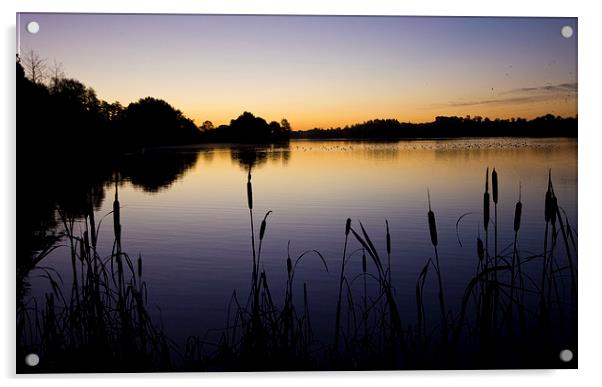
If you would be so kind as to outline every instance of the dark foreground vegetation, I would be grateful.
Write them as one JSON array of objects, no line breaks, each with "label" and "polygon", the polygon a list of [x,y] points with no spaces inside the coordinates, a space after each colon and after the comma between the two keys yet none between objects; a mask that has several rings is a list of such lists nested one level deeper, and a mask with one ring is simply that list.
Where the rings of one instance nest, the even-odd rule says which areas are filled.
[{"label": "dark foreground vegetation", "polygon": [[[161,327],[161,322],[150,318],[146,301],[148,290],[143,278],[143,256],[131,257],[121,249],[120,202],[116,183],[112,211],[114,242],[110,253],[97,250],[101,215],[91,210],[78,220],[69,218],[57,208],[63,237],[69,247],[73,279],[69,287],[52,268],[37,265],[30,274],[46,277],[50,289],[42,300],[24,296],[17,305],[17,359],[23,359],[27,353],[38,353],[42,360],[37,369],[27,368],[18,360],[18,372],[81,372],[308,370],[507,368],[575,368],[578,360],[562,364],[557,356],[560,350],[570,348],[577,354],[577,238],[556,196],[550,175],[547,191],[541,194],[546,207],[541,220],[545,227],[540,253],[522,252],[519,247],[522,213],[520,194],[516,203],[513,226],[514,242],[506,248],[498,244],[497,216],[498,190],[498,171],[487,172],[483,197],[483,227],[474,238],[475,276],[467,283],[462,300],[448,300],[444,285],[446,273],[441,271],[440,262],[446,255],[438,251],[438,233],[435,213],[430,203],[425,215],[433,250],[424,260],[424,267],[416,280],[414,305],[400,305],[396,298],[390,263],[391,259],[404,259],[392,250],[389,223],[385,221],[386,245],[377,247],[363,225],[348,219],[341,226],[342,251],[338,267],[328,267],[320,252],[312,250],[294,256],[284,251],[287,283],[284,289],[271,289],[269,275],[261,266],[262,245],[269,232],[269,210],[257,223],[253,209],[254,201],[251,171],[249,169],[246,186],[250,223],[251,249],[249,260],[251,279],[247,294],[233,293],[227,308],[227,322],[217,340],[209,341],[203,332],[189,339],[184,349],[171,342]],[[295,271],[299,265],[317,265],[323,269],[337,272],[339,292],[331,341],[319,342],[313,335],[307,290],[311,283],[295,284]],[[362,273],[355,275],[345,269],[352,259],[362,259]],[[413,307],[418,313],[415,321],[402,320],[402,310]],[[37,252],[37,262],[41,261],[57,245],[49,245]],[[436,301],[425,298],[425,286],[437,288]],[[174,362],[174,353],[184,354],[184,362]],[[284,294],[282,305],[273,302],[279,292]],[[433,314],[428,311],[432,300],[438,305]],[[376,291],[377,297],[369,296],[368,287]]]},{"label": "dark foreground vegetation", "polygon": [[424,123],[402,123],[395,119],[378,119],[343,127],[326,129],[316,128],[305,131],[294,131],[290,138],[319,139],[410,139],[433,138],[484,137],[560,137],[577,138],[577,118],[569,117],[565,118],[549,114],[530,120],[519,118],[490,120],[489,118],[475,117],[451,117],[437,116],[434,122]]}]

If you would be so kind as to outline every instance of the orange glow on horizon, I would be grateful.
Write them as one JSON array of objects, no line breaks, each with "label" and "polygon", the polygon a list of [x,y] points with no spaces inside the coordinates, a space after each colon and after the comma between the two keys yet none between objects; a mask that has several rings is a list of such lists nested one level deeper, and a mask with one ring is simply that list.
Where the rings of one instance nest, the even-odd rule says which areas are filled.
[{"label": "orange glow on horizon", "polygon": [[[23,28],[33,19],[45,26],[43,35],[20,31],[20,51],[34,50],[49,63],[60,62],[67,76],[79,80],[96,91],[98,97],[109,102],[119,101],[124,105],[147,96],[163,99],[200,125],[208,119],[216,126],[228,123],[246,110],[269,121],[288,120],[294,130],[341,127],[379,118],[393,118],[403,122],[432,122],[436,116],[476,116],[506,119],[516,117],[530,119],[547,114],[577,116],[577,18],[350,17],[205,15],[190,16],[174,15],[24,14],[20,18]],[[571,25],[576,34],[570,39],[560,35],[561,26]]]}]

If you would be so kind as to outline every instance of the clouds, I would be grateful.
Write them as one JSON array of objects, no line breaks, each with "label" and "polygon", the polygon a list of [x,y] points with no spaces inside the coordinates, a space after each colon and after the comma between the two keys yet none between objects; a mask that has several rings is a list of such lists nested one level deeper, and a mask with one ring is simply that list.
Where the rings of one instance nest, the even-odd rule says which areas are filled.
[{"label": "clouds", "polygon": [[510,90],[502,94],[524,93],[541,92],[573,92],[577,93],[578,85],[575,81],[575,83],[563,83],[555,85],[549,85],[534,87],[526,87]]},{"label": "clouds", "polygon": [[451,101],[444,106],[453,107],[463,107],[483,105],[512,105],[551,101],[572,99],[575,98],[578,88],[578,84],[576,83],[562,83],[554,85],[547,85],[532,87],[525,87],[513,89],[503,92],[497,94],[508,97],[498,98],[494,98],[466,101]]}]

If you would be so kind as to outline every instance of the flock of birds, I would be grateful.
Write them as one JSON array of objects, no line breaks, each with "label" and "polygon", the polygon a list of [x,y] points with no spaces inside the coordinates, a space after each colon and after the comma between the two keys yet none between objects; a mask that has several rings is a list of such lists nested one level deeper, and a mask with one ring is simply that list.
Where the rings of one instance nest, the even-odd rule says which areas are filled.
[{"label": "flock of birds", "polygon": [[461,140],[446,140],[442,141],[432,140],[426,141],[422,140],[402,141],[391,143],[352,143],[334,144],[330,145],[326,144],[317,144],[313,145],[301,144],[295,145],[293,149],[302,152],[310,152],[314,151],[325,152],[347,152],[357,150],[367,151],[374,150],[458,150],[474,149],[476,150],[485,149],[503,149],[524,148],[528,147],[533,148],[548,148],[553,147],[553,143],[548,140],[539,141],[515,139],[463,139]]}]

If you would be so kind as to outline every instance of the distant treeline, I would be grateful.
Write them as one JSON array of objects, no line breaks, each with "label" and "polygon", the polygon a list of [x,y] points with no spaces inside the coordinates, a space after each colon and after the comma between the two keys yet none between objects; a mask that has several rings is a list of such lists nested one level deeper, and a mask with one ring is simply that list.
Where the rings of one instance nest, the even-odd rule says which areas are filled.
[{"label": "distant treeline", "polygon": [[397,139],[430,138],[483,137],[577,137],[577,117],[571,117],[565,118],[549,114],[530,120],[519,118],[490,120],[479,116],[471,117],[451,117],[437,116],[434,122],[424,123],[402,123],[395,119],[377,119],[343,127],[326,129],[316,128],[309,130],[292,132],[291,138],[334,139],[338,138],[359,139]]}]

